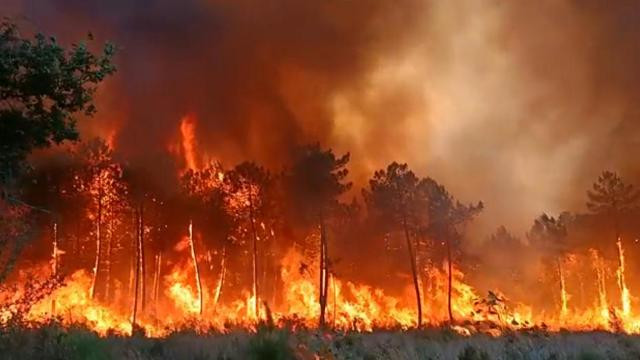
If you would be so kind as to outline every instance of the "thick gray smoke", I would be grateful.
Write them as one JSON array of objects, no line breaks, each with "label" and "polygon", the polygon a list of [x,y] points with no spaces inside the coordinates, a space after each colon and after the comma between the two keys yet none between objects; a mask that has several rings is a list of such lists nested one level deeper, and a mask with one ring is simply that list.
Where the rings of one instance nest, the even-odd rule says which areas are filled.
[{"label": "thick gray smoke", "polygon": [[640,168],[634,157],[640,148],[638,121],[640,74],[640,4],[636,2],[566,1],[387,1],[264,1],[190,0],[182,1],[4,0],[0,10],[28,27],[71,41],[91,31],[98,41],[109,39],[120,47],[118,75],[100,92],[100,115],[84,130],[108,135],[115,129],[117,150],[133,162],[154,164],[178,135],[180,118],[189,112],[198,115],[197,139],[202,151],[229,164],[248,158],[277,166],[285,162],[291,146],[316,140],[341,152],[351,151],[353,179],[362,185],[371,172],[392,160],[407,161],[419,174],[434,176],[464,201],[484,200],[488,206],[479,223],[486,232],[503,223],[523,231],[541,211],[581,210],[586,188],[601,169],[618,170],[631,181],[640,180]]}]

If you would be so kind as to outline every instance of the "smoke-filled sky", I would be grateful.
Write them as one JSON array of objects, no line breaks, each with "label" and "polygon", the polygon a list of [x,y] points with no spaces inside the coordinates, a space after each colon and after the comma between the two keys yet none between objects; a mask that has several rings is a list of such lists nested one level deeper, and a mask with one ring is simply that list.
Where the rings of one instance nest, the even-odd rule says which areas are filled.
[{"label": "smoke-filled sky", "polygon": [[481,229],[489,232],[502,223],[523,232],[541,211],[582,210],[587,187],[604,168],[617,171],[631,181],[640,180],[640,133],[637,118],[640,107],[640,1],[557,0],[523,1],[323,0],[319,1],[177,0],[3,0],[0,13],[15,19],[24,31],[42,31],[68,43],[92,33],[97,41],[111,40],[120,48],[117,60],[119,71],[99,92],[99,115],[82,125],[84,136],[113,134],[118,153],[135,163],[143,163],[153,168],[177,136],[180,118],[186,114],[197,115],[197,140],[203,152],[230,165],[247,158],[278,166],[285,162],[293,145],[317,141],[340,152],[352,152],[352,179],[362,185],[373,171],[395,160],[409,163],[417,173],[434,177],[464,201],[484,200],[487,208],[479,221]]}]

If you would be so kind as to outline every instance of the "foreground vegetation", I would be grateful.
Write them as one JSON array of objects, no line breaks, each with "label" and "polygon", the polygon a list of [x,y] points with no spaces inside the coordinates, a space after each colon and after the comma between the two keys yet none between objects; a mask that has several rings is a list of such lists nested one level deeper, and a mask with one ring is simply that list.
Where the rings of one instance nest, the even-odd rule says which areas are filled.
[{"label": "foreground vegetation", "polygon": [[194,359],[394,359],[456,359],[465,360],[512,359],[640,359],[640,338],[631,335],[596,332],[575,333],[571,332],[549,333],[542,331],[510,333],[497,337],[480,334],[469,336],[459,335],[446,329],[430,329],[404,332],[394,331],[378,331],[371,333],[320,332],[311,330],[295,331],[263,327],[254,333],[243,330],[233,330],[226,334],[217,333],[201,334],[183,330],[161,339],[147,338],[143,336],[126,337],[113,335],[102,338],[84,328],[76,327],[66,329],[53,324],[34,329],[21,328],[5,329],[0,335],[0,350],[3,359]]}]

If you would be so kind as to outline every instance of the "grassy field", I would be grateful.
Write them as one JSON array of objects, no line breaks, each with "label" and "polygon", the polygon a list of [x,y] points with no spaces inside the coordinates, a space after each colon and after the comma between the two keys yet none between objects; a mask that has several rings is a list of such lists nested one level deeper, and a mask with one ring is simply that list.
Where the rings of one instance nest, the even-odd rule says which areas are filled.
[{"label": "grassy field", "polygon": [[263,327],[255,333],[239,330],[226,333],[198,334],[188,331],[177,331],[166,338],[155,339],[138,336],[131,337],[115,336],[100,337],[81,327],[64,329],[54,324],[34,329],[16,328],[3,330],[0,337],[0,359],[88,359],[95,360],[118,359],[188,359],[211,360],[234,359],[450,359],[473,360],[498,359],[538,359],[542,360],[569,359],[591,360],[600,359],[640,359],[640,338],[629,335],[598,332],[572,333],[521,332],[492,337],[481,334],[462,336],[447,330],[437,329],[404,332],[396,331],[378,331],[371,333],[322,332],[307,330],[293,332],[285,330]]}]

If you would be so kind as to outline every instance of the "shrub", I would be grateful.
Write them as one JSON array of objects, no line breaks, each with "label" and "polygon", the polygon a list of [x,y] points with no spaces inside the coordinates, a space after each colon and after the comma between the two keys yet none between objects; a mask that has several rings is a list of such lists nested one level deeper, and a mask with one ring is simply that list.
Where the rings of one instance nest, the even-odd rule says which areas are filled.
[{"label": "shrub", "polygon": [[582,351],[578,356],[578,360],[605,360],[605,358],[599,354],[591,351]]},{"label": "shrub", "polygon": [[65,337],[64,338],[65,348],[68,348],[70,353],[67,359],[76,360],[109,360],[110,358],[105,345],[104,341],[92,333],[84,332],[74,332]]},{"label": "shrub", "polygon": [[260,326],[255,335],[250,338],[247,351],[249,359],[258,360],[284,360],[295,359],[294,353],[289,343],[289,335],[287,331],[268,327],[269,326]]},{"label": "shrub", "polygon": [[483,350],[479,350],[474,347],[470,345],[467,345],[464,349],[458,356],[458,360],[490,360],[488,353]]}]

